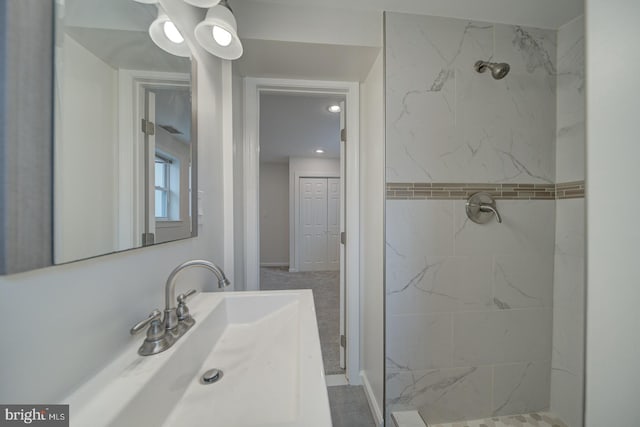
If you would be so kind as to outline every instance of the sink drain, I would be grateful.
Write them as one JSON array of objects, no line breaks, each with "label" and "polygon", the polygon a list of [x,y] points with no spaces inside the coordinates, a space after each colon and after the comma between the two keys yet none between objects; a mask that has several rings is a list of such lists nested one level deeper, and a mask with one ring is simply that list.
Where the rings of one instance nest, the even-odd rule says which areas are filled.
[{"label": "sink drain", "polygon": [[223,371],[215,368],[207,371],[203,374],[202,379],[202,383],[205,384],[211,384],[215,383],[220,380],[223,376]]}]

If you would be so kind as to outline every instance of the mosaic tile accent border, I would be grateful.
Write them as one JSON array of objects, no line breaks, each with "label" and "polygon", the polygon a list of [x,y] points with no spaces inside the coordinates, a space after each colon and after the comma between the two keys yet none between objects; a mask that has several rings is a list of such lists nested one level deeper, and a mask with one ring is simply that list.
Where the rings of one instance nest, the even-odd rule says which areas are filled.
[{"label": "mosaic tile accent border", "polygon": [[505,427],[509,426],[526,427],[568,427],[560,419],[548,413],[541,412],[539,413],[533,413],[518,415],[494,417],[485,419],[470,421],[459,422],[440,424],[429,424],[429,427]]},{"label": "mosaic tile accent border", "polygon": [[515,184],[511,183],[503,184],[479,183],[386,183],[386,200],[422,200],[426,199],[449,200],[465,200],[471,195],[477,192],[488,192],[498,200],[549,200],[584,197],[584,181],[556,184]]},{"label": "mosaic tile accent border", "polygon": [[556,184],[556,199],[584,198],[585,186],[585,181],[575,181],[573,182],[568,182],[564,183]]}]

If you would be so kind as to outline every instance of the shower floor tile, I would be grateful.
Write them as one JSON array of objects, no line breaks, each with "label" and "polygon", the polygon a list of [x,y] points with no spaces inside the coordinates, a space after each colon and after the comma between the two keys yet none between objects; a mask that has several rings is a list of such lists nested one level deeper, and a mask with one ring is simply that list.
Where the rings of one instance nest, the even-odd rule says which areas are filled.
[{"label": "shower floor tile", "polygon": [[510,427],[529,427],[533,426],[540,427],[568,427],[560,419],[548,413],[532,413],[519,415],[503,416],[477,420],[451,423],[437,424],[429,424],[429,427]]}]

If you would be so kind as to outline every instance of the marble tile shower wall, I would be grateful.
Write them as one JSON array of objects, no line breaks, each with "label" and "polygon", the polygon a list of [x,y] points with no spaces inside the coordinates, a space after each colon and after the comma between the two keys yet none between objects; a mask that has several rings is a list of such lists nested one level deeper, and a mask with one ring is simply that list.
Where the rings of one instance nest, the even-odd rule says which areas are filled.
[{"label": "marble tile shower wall", "polygon": [[[386,215],[387,411],[417,408],[426,420],[436,423],[545,410],[549,405],[552,347],[552,328],[555,222],[555,200],[500,200],[497,205],[505,222],[477,225],[466,218],[463,200],[386,200]],[[386,20],[386,110],[387,182],[555,184],[556,161],[556,31],[435,17],[387,13]],[[501,81],[473,71],[473,64],[479,59],[510,63],[511,73]]]},{"label": "marble tile shower wall", "polygon": [[[584,273],[585,248],[584,243],[585,230],[584,199],[556,201],[556,240],[554,274],[554,309],[551,387],[551,411],[570,426],[582,426],[583,399],[584,297],[585,282]],[[557,178],[559,182],[584,180],[585,126],[585,99],[584,86],[585,54],[584,21],[581,17],[561,27],[558,32],[558,88],[557,115],[558,119],[557,150]]]}]

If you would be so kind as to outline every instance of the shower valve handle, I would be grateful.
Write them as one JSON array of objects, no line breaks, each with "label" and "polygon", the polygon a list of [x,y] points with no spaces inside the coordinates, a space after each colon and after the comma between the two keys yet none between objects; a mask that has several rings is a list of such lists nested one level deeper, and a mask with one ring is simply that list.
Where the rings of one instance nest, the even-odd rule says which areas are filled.
[{"label": "shower valve handle", "polygon": [[485,203],[481,203],[479,206],[479,210],[486,212],[491,212],[496,215],[496,219],[498,223],[502,223],[502,219],[499,213],[496,208],[495,208],[490,204]]}]

